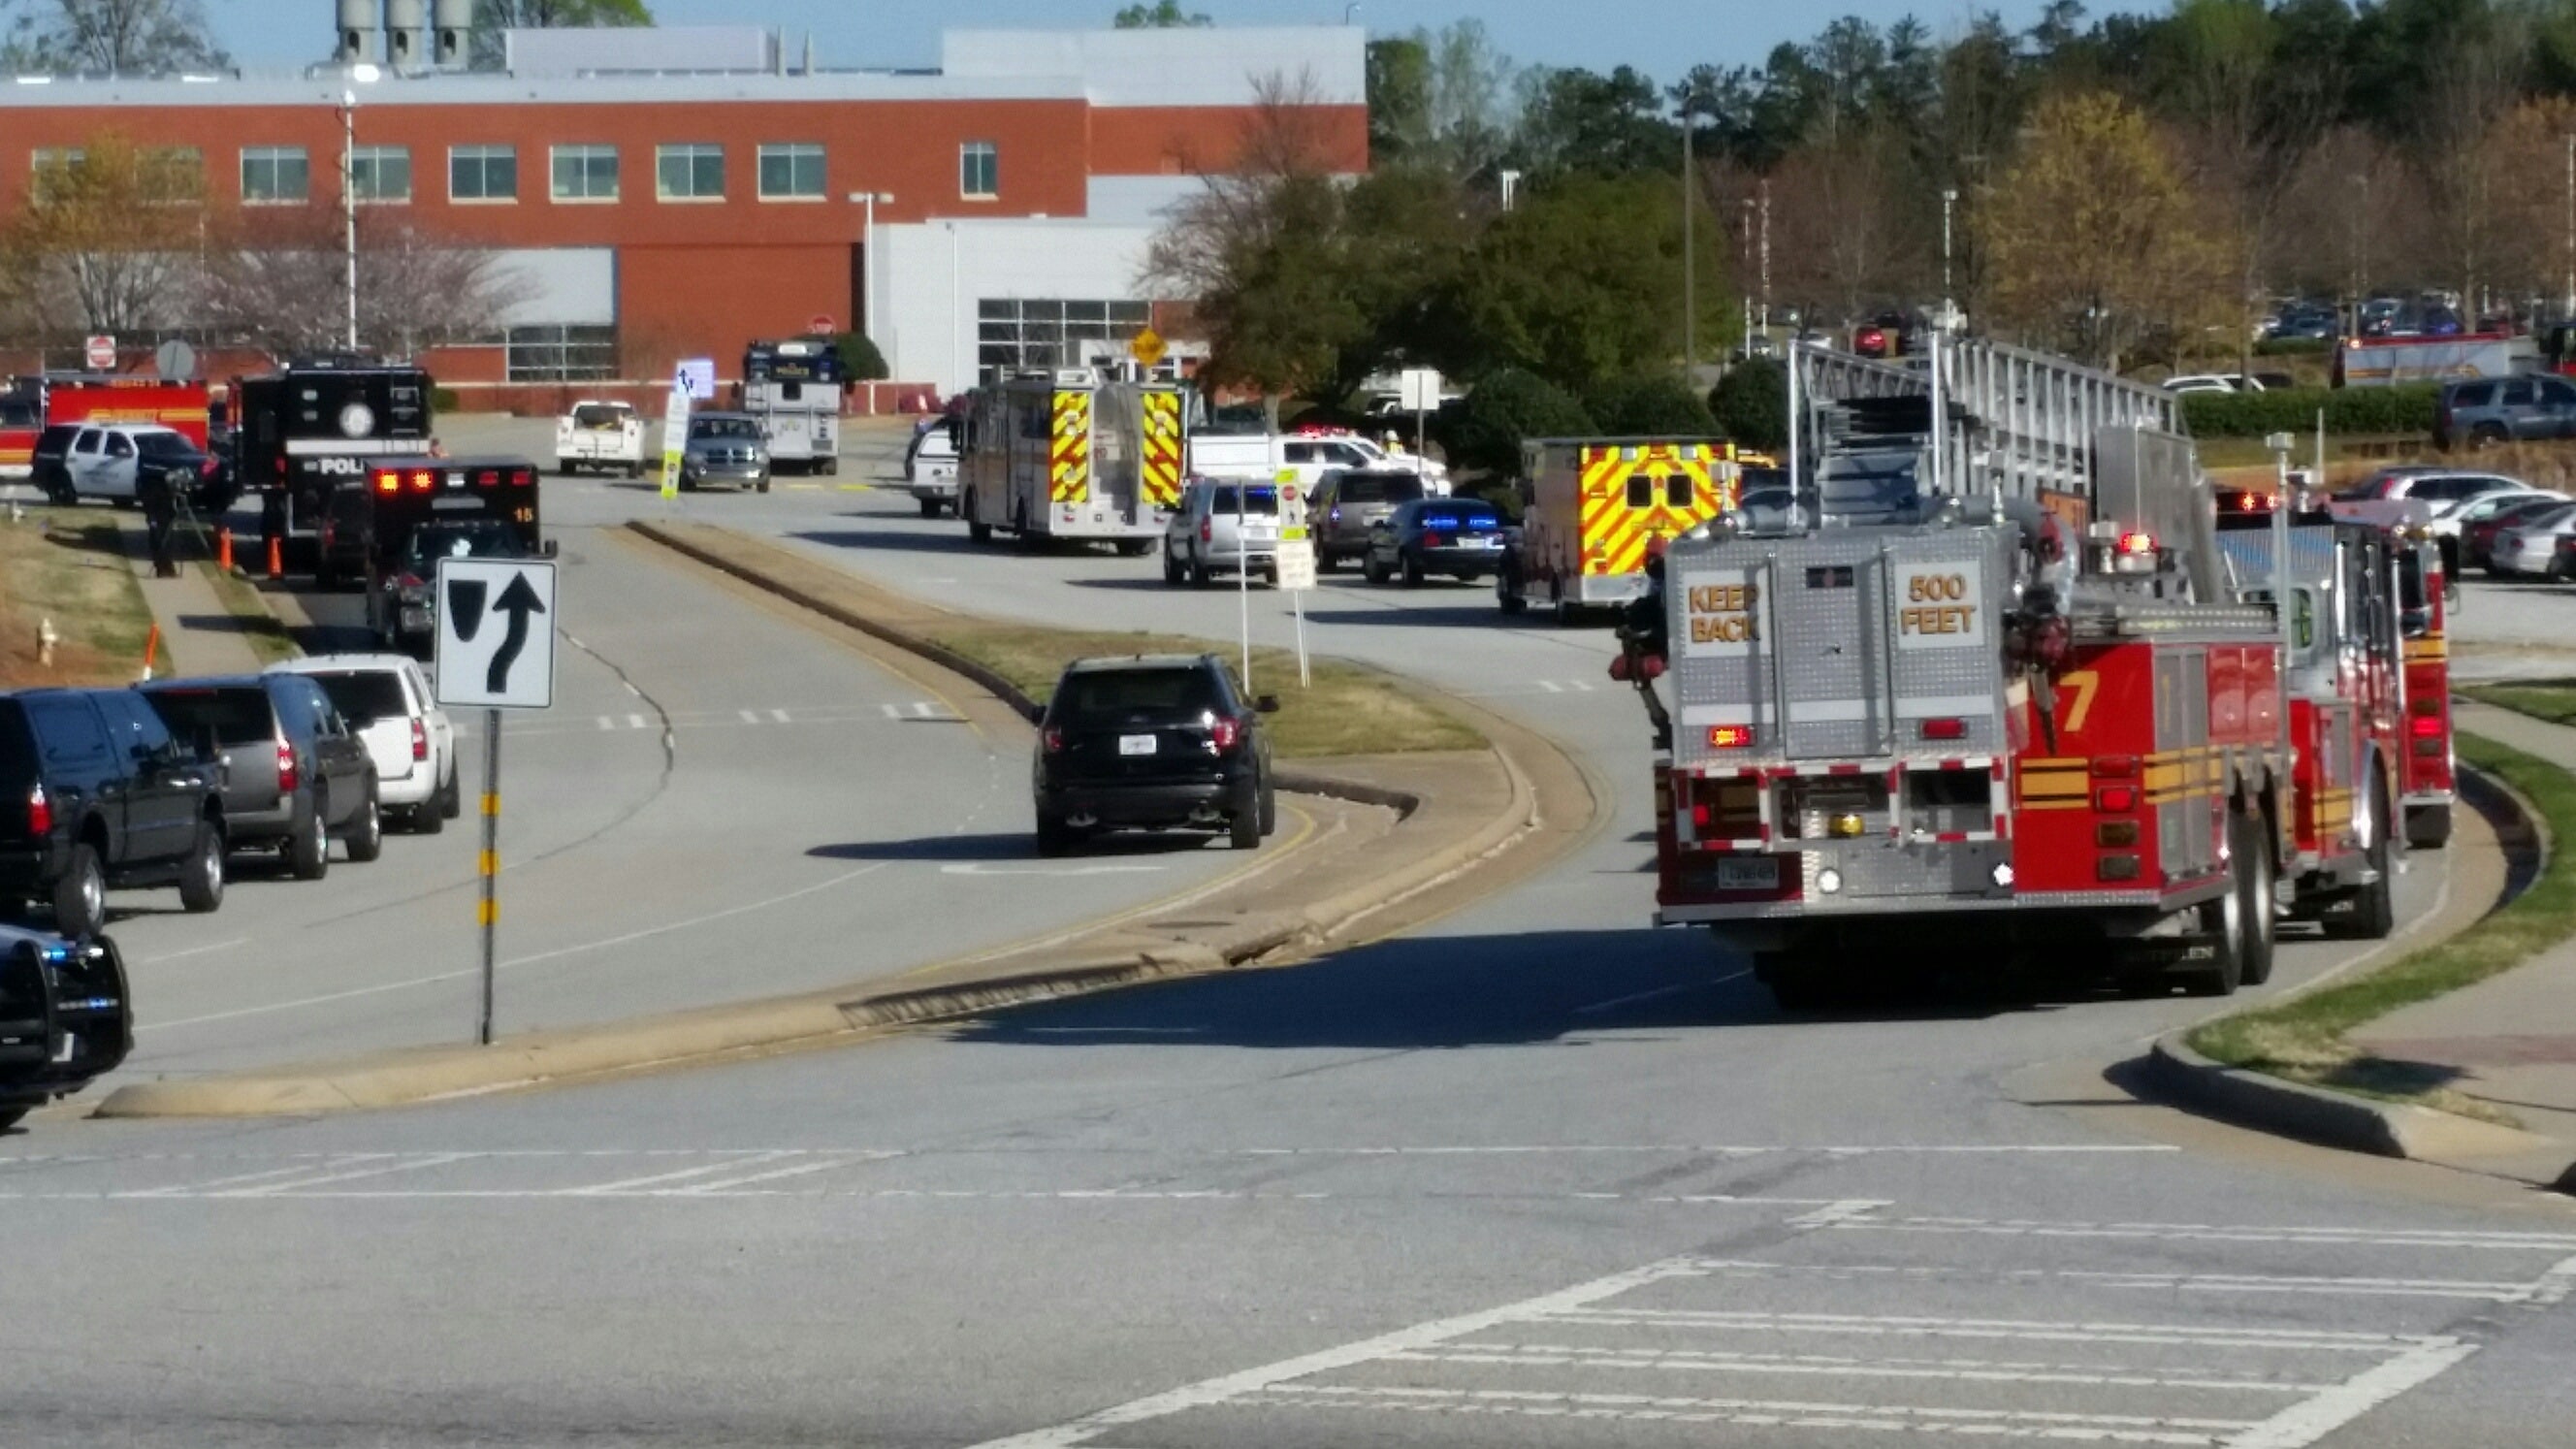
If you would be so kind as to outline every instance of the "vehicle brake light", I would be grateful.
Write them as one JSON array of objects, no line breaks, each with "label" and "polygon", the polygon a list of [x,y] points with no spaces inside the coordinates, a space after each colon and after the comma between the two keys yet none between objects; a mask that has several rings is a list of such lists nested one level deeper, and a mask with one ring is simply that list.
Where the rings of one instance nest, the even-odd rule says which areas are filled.
[{"label": "vehicle brake light", "polygon": [[2133,786],[2110,786],[2096,791],[2096,806],[2098,810],[2109,813],[2125,812],[2135,808],[2138,794]]},{"label": "vehicle brake light", "polygon": [[428,756],[428,737],[424,721],[416,718],[410,721],[411,757],[415,762],[426,760]]},{"label": "vehicle brake light", "polygon": [[1065,742],[1062,730],[1058,727],[1048,726],[1041,731],[1041,741],[1044,752],[1048,754],[1057,754],[1063,751]]},{"label": "vehicle brake light", "polygon": [[219,463],[213,457],[207,457],[200,460],[199,470],[199,476],[209,478],[216,476],[219,470]]},{"label": "vehicle brake light", "polygon": [[474,484],[479,487],[498,487],[501,481],[501,475],[499,470],[487,469],[476,472],[473,476]]},{"label": "vehicle brake light", "polygon": [[2410,718],[2409,725],[2410,734],[2417,739],[2437,738],[2443,731],[2443,722],[2438,716],[2418,714]]},{"label": "vehicle brake light", "polygon": [[1920,722],[1920,737],[1927,741],[1954,741],[1964,739],[1966,735],[1966,724],[1963,718],[1927,718]]},{"label": "vehicle brake light", "polygon": [[1242,736],[1242,728],[1239,721],[1230,717],[1220,717],[1213,721],[1211,728],[1211,741],[1220,753],[1230,751],[1239,744]]},{"label": "vehicle brake light", "polygon": [[1711,725],[1707,731],[1708,746],[1715,749],[1739,749],[1752,747],[1755,740],[1755,730],[1750,724]]},{"label": "vehicle brake light", "polygon": [[2129,531],[2121,534],[2117,543],[2117,550],[2121,555],[2133,557],[2151,556],[2155,551],[2156,545],[2153,536],[2141,531]]},{"label": "vehicle brake light", "polygon": [[532,486],[534,479],[534,472],[529,469],[522,468],[510,470],[510,485],[519,487]]},{"label": "vehicle brake light", "polygon": [[31,836],[41,837],[50,835],[54,826],[53,811],[50,801],[42,785],[38,784],[31,791],[27,800],[27,829]]},{"label": "vehicle brake light", "polygon": [[1199,529],[1199,536],[1202,543],[1212,542],[1212,519],[1202,519]]},{"label": "vehicle brake light", "polygon": [[399,491],[400,483],[399,476],[391,472],[380,472],[374,476],[374,486],[379,493],[392,494]]},{"label": "vehicle brake light", "polygon": [[416,492],[429,492],[435,485],[435,478],[433,473],[427,470],[415,470],[410,475],[410,488]]},{"label": "vehicle brake light", "polygon": [[403,590],[417,590],[426,587],[425,581],[415,574],[406,571],[395,579],[396,588]]},{"label": "vehicle brake light", "polygon": [[1423,538],[1423,546],[1435,548],[1448,546],[1448,535],[1436,533],[1426,533]]},{"label": "vehicle brake light", "polygon": [[281,793],[290,793],[298,787],[299,773],[294,751],[290,742],[281,737],[275,741],[277,786]]}]

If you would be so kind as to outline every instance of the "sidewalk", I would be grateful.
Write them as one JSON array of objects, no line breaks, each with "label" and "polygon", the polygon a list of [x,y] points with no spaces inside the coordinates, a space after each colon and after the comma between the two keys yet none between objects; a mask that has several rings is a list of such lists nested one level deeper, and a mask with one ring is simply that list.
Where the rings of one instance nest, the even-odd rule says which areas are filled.
[{"label": "sidewalk", "polygon": [[[2449,1089],[2505,1112],[2547,1141],[2457,1164],[2542,1182],[2576,1174],[2576,1054],[2576,941],[2568,941],[2524,964],[2463,990],[2398,1010],[2349,1034],[2354,1043],[2387,1060],[2423,1065],[2451,1075]],[[2462,731],[2478,733],[2576,771],[2576,729],[2461,700],[2455,702],[2455,720]],[[2576,849],[2576,841],[2555,841],[2552,849]]]},{"label": "sidewalk", "polygon": [[166,579],[154,577],[141,515],[118,515],[121,535],[148,607],[161,630],[161,650],[152,670],[154,677],[258,673],[263,663],[244,635],[240,621],[225,608],[196,558],[193,540],[182,539],[177,550],[181,559],[178,576]]}]

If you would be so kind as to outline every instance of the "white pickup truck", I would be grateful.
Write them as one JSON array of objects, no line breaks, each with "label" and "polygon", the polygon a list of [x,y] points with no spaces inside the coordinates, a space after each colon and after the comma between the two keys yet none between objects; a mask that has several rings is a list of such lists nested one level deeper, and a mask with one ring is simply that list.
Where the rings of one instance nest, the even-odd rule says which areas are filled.
[{"label": "white pickup truck", "polygon": [[557,418],[557,460],[559,473],[569,476],[582,467],[623,471],[628,478],[640,477],[644,464],[644,423],[635,409],[626,403],[609,401],[578,401],[569,414]]}]

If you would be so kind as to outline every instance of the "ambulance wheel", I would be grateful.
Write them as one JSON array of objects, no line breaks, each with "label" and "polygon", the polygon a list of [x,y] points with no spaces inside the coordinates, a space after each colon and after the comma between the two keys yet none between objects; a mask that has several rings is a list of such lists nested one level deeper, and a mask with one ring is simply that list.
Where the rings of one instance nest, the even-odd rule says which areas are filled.
[{"label": "ambulance wheel", "polygon": [[2264,821],[2259,811],[2248,808],[2235,810],[2230,817],[2230,851],[2240,866],[2239,881],[2244,892],[2245,946],[2241,983],[2250,986],[2266,984],[2273,971],[2276,941],[2276,884],[2266,840]]},{"label": "ambulance wheel", "polygon": [[2452,815],[2449,806],[2411,806],[2406,810],[2406,833],[2409,846],[2414,849],[2440,849],[2446,846],[2452,832]]},{"label": "ambulance wheel", "polygon": [[2394,932],[2394,853],[2385,785],[2375,768],[2368,781],[2366,809],[2358,822],[2365,833],[2362,848],[2375,879],[2353,896],[2351,911],[2327,917],[2330,934],[2351,939],[2380,940]]},{"label": "ambulance wheel", "polygon": [[1553,620],[1558,627],[1573,628],[1579,621],[1580,610],[1578,605],[1560,591],[1554,597],[1552,606]]},{"label": "ambulance wheel", "polygon": [[837,466],[838,460],[836,455],[822,459],[818,466],[818,471],[825,476],[837,476]]},{"label": "ambulance wheel", "polygon": [[576,464],[571,459],[559,459],[557,471],[559,477],[570,478],[576,476],[578,469]]}]

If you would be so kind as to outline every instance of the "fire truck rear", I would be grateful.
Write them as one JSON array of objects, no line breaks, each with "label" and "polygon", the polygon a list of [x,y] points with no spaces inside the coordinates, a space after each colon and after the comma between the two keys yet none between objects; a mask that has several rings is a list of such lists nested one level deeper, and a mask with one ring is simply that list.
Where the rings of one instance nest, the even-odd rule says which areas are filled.
[{"label": "fire truck rear", "polygon": [[2172,397],[2052,358],[1986,343],[1937,343],[1928,359],[1880,363],[1804,346],[1791,350],[1793,507],[1733,516],[1672,546],[1664,568],[1670,749],[1659,799],[1659,923],[1708,925],[1789,1007],[1816,1004],[1854,981],[2012,963],[2224,994],[2270,974],[2281,832],[2294,799],[2281,688],[2282,630],[2272,608],[2240,602],[2217,548],[2212,507]]}]

